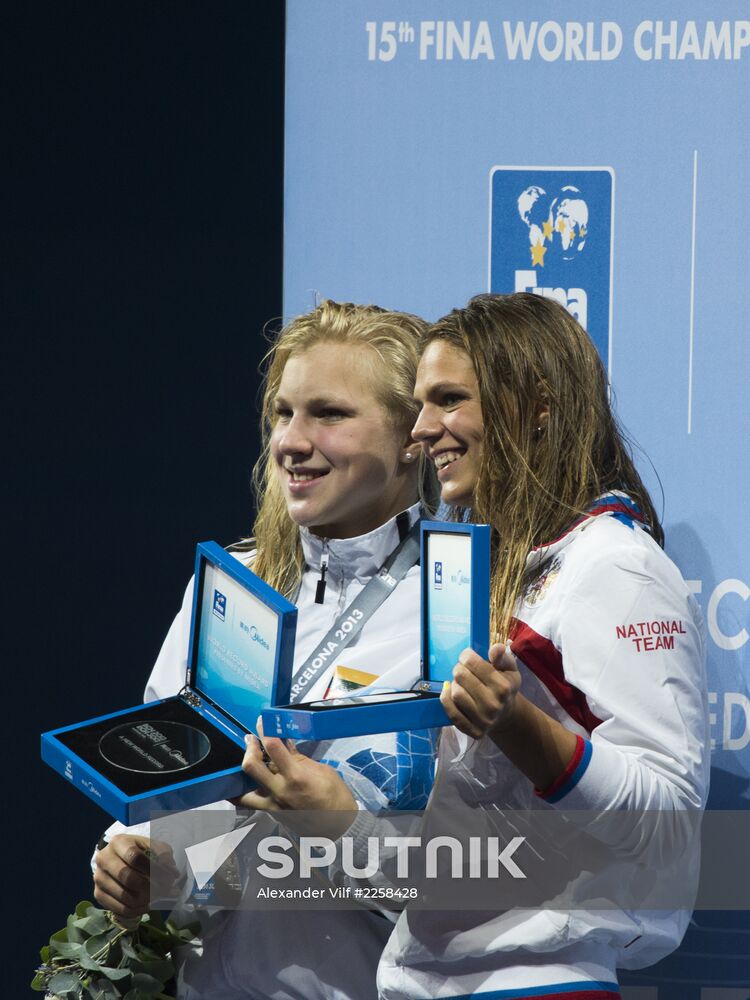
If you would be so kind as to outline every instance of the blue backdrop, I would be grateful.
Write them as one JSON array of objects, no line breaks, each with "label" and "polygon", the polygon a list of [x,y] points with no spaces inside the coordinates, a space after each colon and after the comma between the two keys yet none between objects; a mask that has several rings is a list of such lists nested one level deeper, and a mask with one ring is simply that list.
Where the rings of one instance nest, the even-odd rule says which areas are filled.
[{"label": "blue backdrop", "polygon": [[[750,548],[745,499],[750,491],[750,408],[748,404],[750,281],[747,260],[750,27],[747,5],[739,2],[552,2],[316,0],[287,0],[284,311],[287,318],[312,307],[319,296],[376,303],[436,318],[480,291],[532,288],[561,300],[585,322],[609,367],[619,417],[636,443],[638,464],[663,512],[668,550],[694,588],[707,620],[713,743],[712,808],[747,808],[750,798]],[[750,986],[747,913],[698,913],[679,955],[629,980],[632,1000],[746,1000]]]}]

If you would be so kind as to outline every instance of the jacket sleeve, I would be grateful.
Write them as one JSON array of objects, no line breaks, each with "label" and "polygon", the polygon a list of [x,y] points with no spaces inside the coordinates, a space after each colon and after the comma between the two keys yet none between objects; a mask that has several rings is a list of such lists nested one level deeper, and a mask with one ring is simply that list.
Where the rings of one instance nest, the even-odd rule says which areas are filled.
[{"label": "jacket sleeve", "polygon": [[[708,727],[703,620],[696,603],[671,561],[648,538],[624,539],[619,547],[586,545],[565,585],[554,642],[559,654],[569,712],[578,708],[585,735],[578,735],[578,749],[564,774],[540,795],[564,810],[585,810],[602,814],[621,810],[658,817],[668,851],[668,817],[678,811],[698,811],[705,805],[708,781]],[[633,838],[645,837],[650,824],[633,825]]]},{"label": "jacket sleeve", "polygon": [[148,702],[173,696],[179,693],[186,683],[188,652],[194,583],[194,579],[190,579],[184,595],[182,605],[165,638],[145,688],[144,701]]}]

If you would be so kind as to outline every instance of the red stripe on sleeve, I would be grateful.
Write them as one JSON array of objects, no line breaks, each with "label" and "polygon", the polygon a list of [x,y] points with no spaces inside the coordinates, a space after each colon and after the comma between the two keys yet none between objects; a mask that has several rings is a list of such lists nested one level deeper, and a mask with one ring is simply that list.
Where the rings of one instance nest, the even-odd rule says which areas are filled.
[{"label": "red stripe on sleeve", "polygon": [[602,721],[591,712],[584,694],[565,679],[561,654],[550,640],[541,636],[525,623],[516,618],[510,631],[511,650],[539,679],[548,689],[571,718],[578,723],[590,734]]},{"label": "red stripe on sleeve", "polygon": [[580,736],[576,736],[576,747],[570,760],[564,771],[548,786],[544,790],[535,789],[535,794],[544,798],[553,795],[569,781],[581,761],[585,747],[585,740]]}]

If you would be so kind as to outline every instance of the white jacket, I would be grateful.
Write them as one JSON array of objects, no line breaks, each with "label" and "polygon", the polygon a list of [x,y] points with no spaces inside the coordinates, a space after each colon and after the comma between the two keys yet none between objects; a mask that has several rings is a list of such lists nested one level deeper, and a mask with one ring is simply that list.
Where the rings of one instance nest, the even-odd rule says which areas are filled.
[{"label": "white jacket", "polygon": [[[703,620],[697,605],[675,566],[638,523],[635,506],[623,494],[611,494],[596,502],[590,515],[555,542],[529,553],[529,566],[539,571],[517,611],[512,646],[522,674],[522,694],[579,736],[578,750],[565,774],[541,796],[488,738],[474,742],[454,729],[446,730],[441,741],[438,774],[427,816],[471,802],[486,810],[558,809],[602,817],[605,834],[623,837],[617,849],[640,851],[639,863],[653,884],[664,877],[696,881],[695,853],[675,859],[674,843],[639,844],[639,816],[648,809],[679,818],[706,805],[709,749]],[[690,911],[517,909],[500,911],[495,914],[403,912],[380,962],[378,984],[384,999],[479,996],[502,990],[522,990],[530,998],[559,987],[616,991],[616,967],[637,968],[653,963],[680,944]],[[674,828],[667,822],[659,826],[668,841]],[[627,864],[607,874],[627,878]],[[617,809],[617,823],[605,823]]]},{"label": "white jacket", "polygon": [[[202,952],[186,958],[178,994],[185,1000],[238,997],[269,998],[276,1000],[365,1000],[376,996],[375,978],[378,959],[393,925],[385,918],[365,909],[353,911],[240,911],[223,913]],[[399,536],[395,518],[368,534],[354,538],[325,541],[301,529],[306,566],[297,600],[298,618],[294,662],[295,674],[335,621],[399,544]],[[433,783],[435,749],[432,733],[391,733],[303,745],[305,753],[336,766],[365,808],[424,808]],[[378,685],[398,690],[410,688],[420,675],[420,569],[415,565],[367,622],[354,642],[316,680],[302,700],[322,699],[337,664],[378,676]],[[193,587],[190,581],[181,608],[168,633],[146,686],[145,701],[175,695],[185,684]],[[324,551],[328,561],[324,604],[314,602]],[[273,819],[259,816],[257,836],[273,832]],[[419,518],[419,504],[409,509],[410,525]],[[107,833],[123,832],[123,827],[116,823]]]},{"label": "white jacket", "polygon": [[[400,542],[395,517],[382,526],[362,536],[340,540],[324,540],[301,528],[306,567],[297,599],[298,617],[294,657],[294,676],[340,614],[354,600]],[[434,747],[428,738],[422,755],[415,751],[412,735],[391,733],[344,739],[301,747],[307,755],[336,764],[365,808],[423,809],[432,784]],[[334,663],[320,673],[301,701],[322,700],[337,664],[377,676],[377,687],[402,691],[411,687],[420,677],[420,568],[416,564]],[[170,629],[145,688],[145,702],[174,695],[185,685],[193,588],[192,579],[186,590],[181,609]],[[324,553],[328,563],[324,604],[314,602]],[[409,508],[410,526],[419,519],[419,504]],[[238,560],[250,558],[244,553],[236,553]]]}]

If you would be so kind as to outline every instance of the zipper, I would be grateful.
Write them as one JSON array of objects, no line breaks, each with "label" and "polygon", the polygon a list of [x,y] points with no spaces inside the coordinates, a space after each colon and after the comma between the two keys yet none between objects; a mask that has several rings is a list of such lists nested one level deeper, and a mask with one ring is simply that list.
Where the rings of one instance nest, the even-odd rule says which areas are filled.
[{"label": "zipper", "polygon": [[315,603],[322,605],[324,603],[326,587],[326,576],[328,568],[328,541],[324,539],[321,556],[320,567],[320,577],[316,586]]}]

